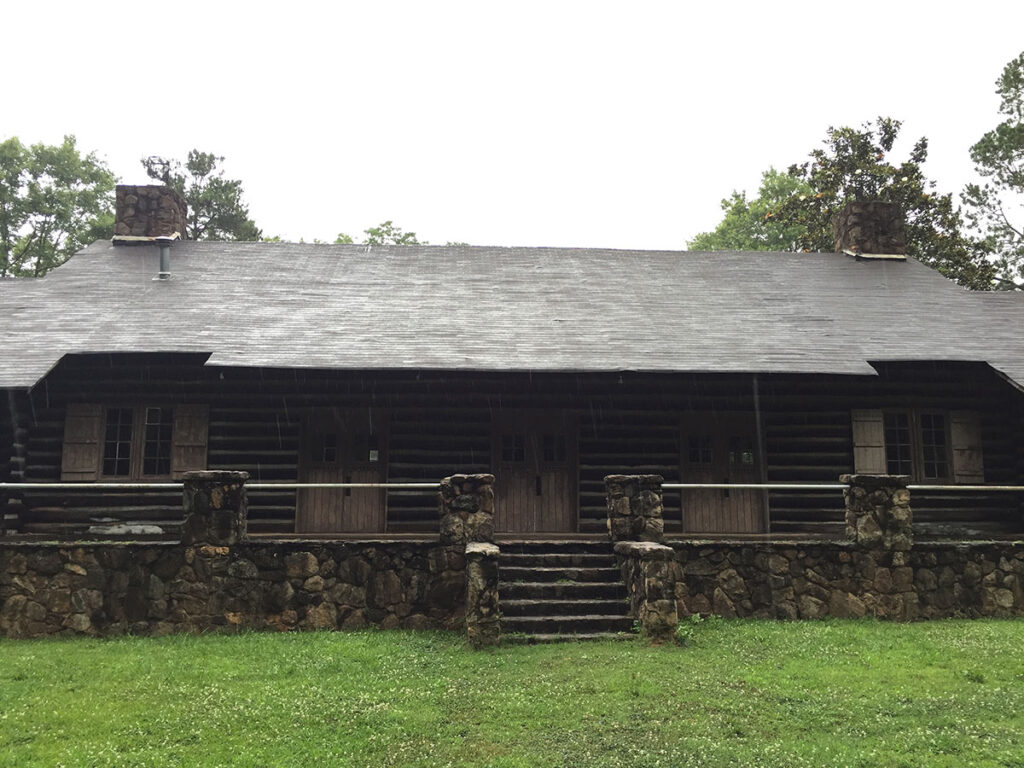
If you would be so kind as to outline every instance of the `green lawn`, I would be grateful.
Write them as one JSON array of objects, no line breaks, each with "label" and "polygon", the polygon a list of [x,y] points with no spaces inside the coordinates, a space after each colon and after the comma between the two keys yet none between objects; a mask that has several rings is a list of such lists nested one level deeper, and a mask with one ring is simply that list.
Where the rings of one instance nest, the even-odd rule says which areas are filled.
[{"label": "green lawn", "polygon": [[480,652],[468,651],[459,637],[442,633],[376,632],[35,641],[0,640],[0,765],[140,766],[145,765],[340,766],[1024,766],[1024,621],[949,621],[905,625],[864,621],[781,623],[762,621],[707,621],[695,626],[688,646],[649,647],[640,642],[515,646]]}]

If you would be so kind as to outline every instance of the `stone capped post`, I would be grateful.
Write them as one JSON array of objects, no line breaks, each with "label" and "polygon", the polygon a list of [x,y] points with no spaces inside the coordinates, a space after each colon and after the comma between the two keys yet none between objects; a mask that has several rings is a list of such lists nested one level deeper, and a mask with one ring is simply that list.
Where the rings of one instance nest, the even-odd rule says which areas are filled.
[{"label": "stone capped post", "polygon": [[671,547],[652,542],[623,541],[615,544],[614,549],[629,595],[631,614],[639,623],[644,635],[656,643],[671,639],[678,625],[678,612],[675,593],[675,552]]},{"label": "stone capped post", "polygon": [[467,590],[466,595],[466,628],[468,641],[475,648],[500,644],[501,636],[498,585],[499,572],[498,567],[499,548],[494,544],[483,542],[471,542],[466,545]]},{"label": "stone capped post", "polygon": [[907,487],[910,477],[905,475],[875,475],[856,474],[840,476],[840,481],[850,486],[844,490],[846,531],[848,537],[862,549],[904,552],[911,550],[913,545],[912,518],[909,492]]},{"label": "stone capped post", "polygon": [[645,541],[662,542],[664,535],[662,475],[610,475],[605,477],[608,517],[607,521],[609,534],[612,541]]},{"label": "stone capped post", "polygon": [[442,480],[439,493],[440,513],[440,541],[445,544],[463,544],[469,542],[494,542],[494,474],[475,474],[469,475],[457,474]]},{"label": "stone capped post", "polygon": [[209,545],[215,547],[233,546],[245,539],[247,530],[247,496],[245,484],[249,476],[247,472],[233,471],[192,471],[184,473],[184,518],[181,537],[184,546]]}]

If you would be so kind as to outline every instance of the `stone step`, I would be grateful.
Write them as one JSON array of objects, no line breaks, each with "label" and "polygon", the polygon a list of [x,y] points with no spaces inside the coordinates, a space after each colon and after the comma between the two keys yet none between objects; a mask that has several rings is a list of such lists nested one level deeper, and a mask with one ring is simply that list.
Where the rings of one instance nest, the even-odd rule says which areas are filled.
[{"label": "stone step", "polygon": [[529,581],[534,582],[549,582],[562,581],[585,582],[621,582],[621,574],[618,568],[612,567],[499,567],[499,578],[502,583]]},{"label": "stone step", "polygon": [[613,546],[608,540],[499,540],[497,543],[502,553],[527,554],[602,554],[609,555],[613,554]]},{"label": "stone step", "polygon": [[620,581],[614,582],[538,582],[534,581],[510,582],[500,581],[499,586],[499,598],[502,603],[507,600],[528,599],[557,599],[574,600],[597,599],[625,599],[627,595],[625,585]]},{"label": "stone step", "polygon": [[627,615],[629,606],[624,598],[616,599],[597,598],[585,599],[528,599],[500,599],[500,609],[504,617],[546,616],[599,615]]},{"label": "stone step", "polygon": [[614,641],[630,641],[636,639],[638,635],[631,632],[596,632],[592,633],[581,633],[568,635],[564,634],[531,634],[519,633],[503,635],[502,644],[546,644],[563,642]]},{"label": "stone step", "polygon": [[510,553],[503,550],[499,556],[499,568],[512,567],[616,567],[614,555],[607,553],[570,553],[566,552],[544,553]]},{"label": "stone step", "polygon": [[540,616],[502,617],[502,633],[522,633],[530,635],[555,634],[577,635],[599,632],[629,632],[633,625],[633,619],[623,615],[588,614],[569,616]]}]

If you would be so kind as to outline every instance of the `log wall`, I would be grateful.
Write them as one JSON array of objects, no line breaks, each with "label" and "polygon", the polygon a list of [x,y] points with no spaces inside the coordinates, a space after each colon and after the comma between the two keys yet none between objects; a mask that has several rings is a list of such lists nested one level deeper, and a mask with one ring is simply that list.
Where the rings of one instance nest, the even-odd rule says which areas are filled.
[{"label": "log wall", "polygon": [[[390,435],[388,481],[435,481],[450,474],[486,472],[491,470],[491,423],[495,412],[517,408],[568,409],[579,423],[579,515],[581,532],[605,531],[604,475],[617,473],[662,474],[667,482],[679,482],[680,422],[689,413],[754,411],[754,380],[750,375],[666,375],[644,374],[554,375],[405,372],[400,373],[204,368],[202,355],[84,355],[67,358],[27,396],[18,396],[17,417],[0,424],[0,449],[9,454],[7,475],[29,481],[59,481],[65,407],[70,402],[95,402],[113,405],[199,403],[210,405],[209,468],[247,470],[253,483],[297,481],[300,425],[309,408],[378,409],[388,412]],[[1019,483],[1024,476],[1022,396],[984,364],[882,366],[880,377],[763,375],[758,378],[763,439],[767,452],[765,475],[769,482],[836,482],[840,474],[854,472],[850,410],[862,408],[906,407],[978,410],[982,418],[987,483]],[[26,533],[79,533],[100,518],[151,522],[173,534],[181,518],[181,493],[124,495],[85,491],[23,494],[25,509],[15,527]],[[982,535],[1022,532],[1020,498],[996,494],[953,495],[916,493],[914,510],[919,534]],[[772,533],[843,533],[842,497],[838,490],[818,494],[773,492],[769,498]],[[438,506],[434,492],[389,491],[389,532],[436,531]],[[250,526],[254,532],[290,532],[294,528],[295,491],[250,491]],[[680,496],[668,493],[665,499],[667,533],[681,531]]]}]

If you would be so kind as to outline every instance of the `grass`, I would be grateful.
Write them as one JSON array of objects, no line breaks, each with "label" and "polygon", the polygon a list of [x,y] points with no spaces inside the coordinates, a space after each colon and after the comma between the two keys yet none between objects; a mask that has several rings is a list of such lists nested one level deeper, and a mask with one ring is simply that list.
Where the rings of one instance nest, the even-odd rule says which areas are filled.
[{"label": "grass", "polygon": [[0,766],[28,766],[632,766],[1024,766],[1024,621],[987,620],[897,624],[866,621],[781,623],[762,621],[705,621],[688,628],[686,646],[649,647],[639,641],[506,647],[471,653],[458,636],[442,633],[378,632],[26,641],[0,640]]}]

